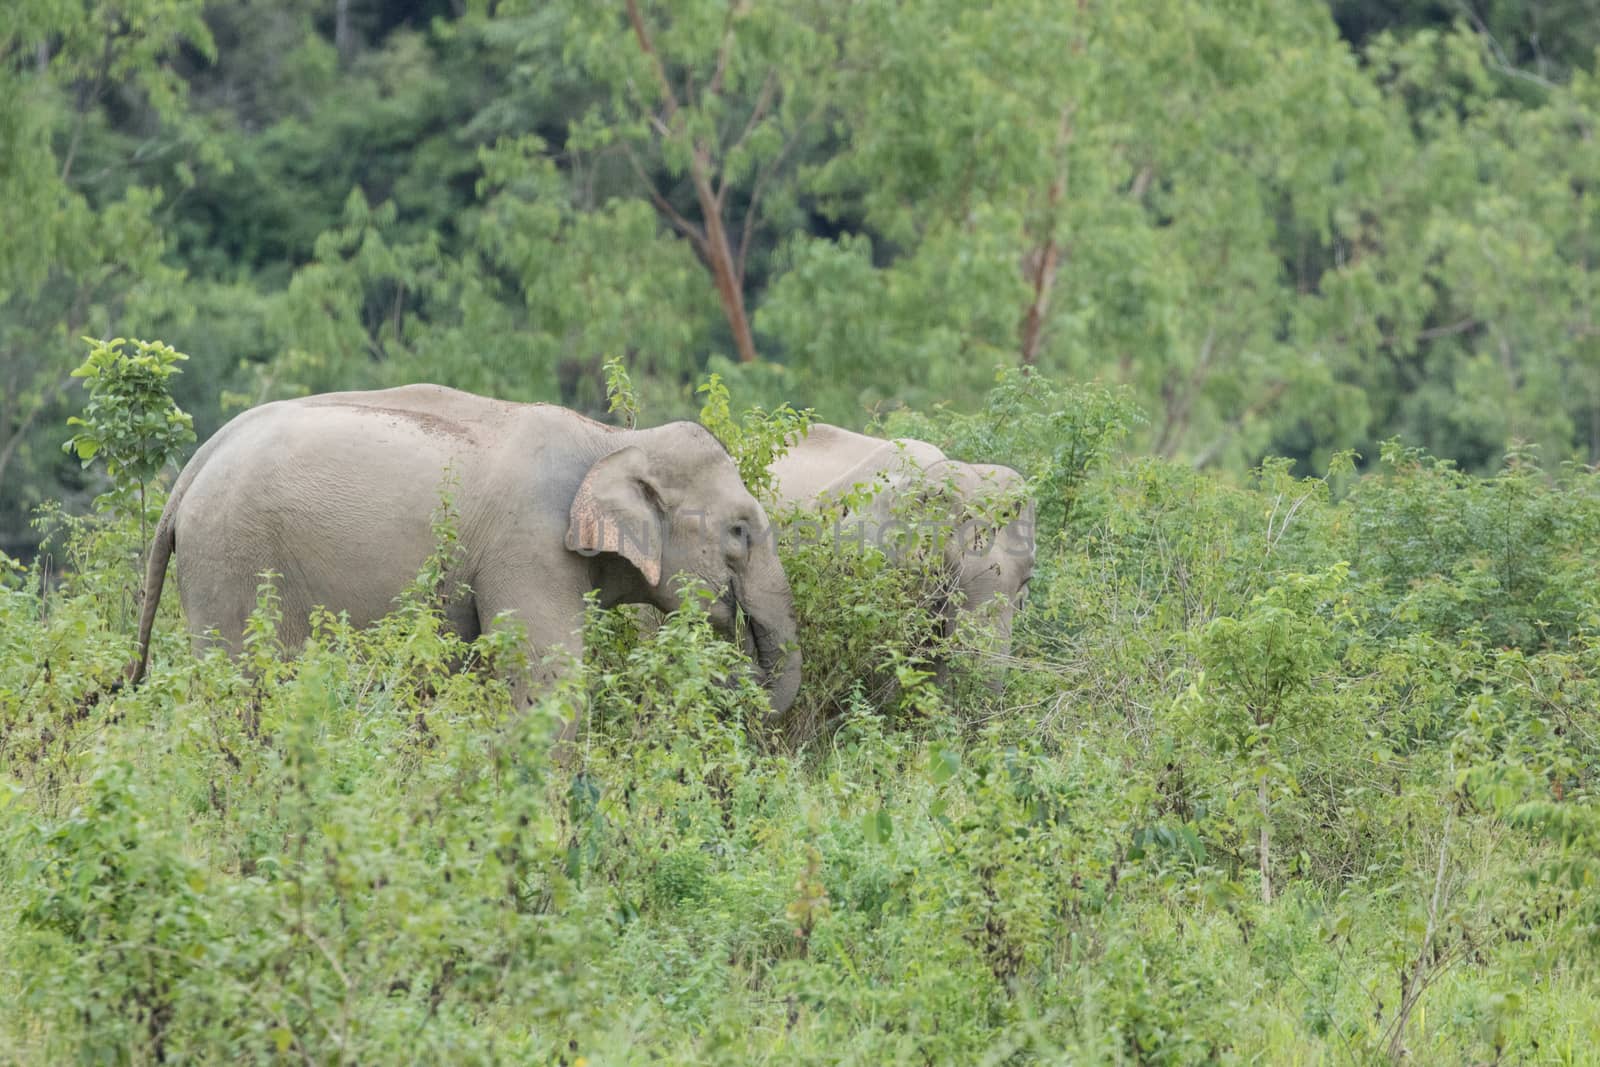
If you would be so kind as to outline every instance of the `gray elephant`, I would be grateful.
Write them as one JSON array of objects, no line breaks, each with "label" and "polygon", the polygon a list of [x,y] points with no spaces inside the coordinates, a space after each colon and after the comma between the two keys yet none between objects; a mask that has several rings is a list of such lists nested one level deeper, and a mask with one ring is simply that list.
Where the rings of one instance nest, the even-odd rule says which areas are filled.
[{"label": "gray elephant", "polygon": [[[153,539],[132,682],[139,682],[147,666],[151,631],[169,558],[175,551],[182,604],[198,646],[212,633],[237,655],[262,571],[277,571],[286,646],[304,641],[311,609],[321,604],[362,626],[386,614],[436,546],[431,520],[448,485],[458,514],[459,560],[445,588],[467,587],[444,608],[450,629],[472,639],[508,611],[526,626],[531,663],[557,648],[581,658],[585,595],[598,590],[601,605],[640,601],[671,610],[679,605],[679,573],[692,575],[716,592],[710,619],[723,633],[733,632],[736,606],[742,611],[778,724],[799,690],[801,667],[790,588],[769,537],[765,512],[745,487],[729,454],[705,429],[687,422],[631,432],[605,426],[557,406],[502,402],[430,384],[376,391],[336,393],[266,404],[232,419],[194,455],[175,484]],[[547,665],[540,681],[547,684],[562,667]]]},{"label": "gray elephant", "polygon": [[994,640],[990,650],[1002,659],[1009,655],[1014,618],[1023,601],[1035,562],[1034,507],[1022,476],[1010,467],[953,461],[932,444],[910,439],[884,440],[826,424],[817,424],[771,467],[778,502],[807,509],[830,507],[843,513],[842,536],[881,546],[893,560],[911,563],[911,553],[932,540],[939,555],[939,589],[933,590],[946,637],[953,633],[963,612],[984,611]]}]

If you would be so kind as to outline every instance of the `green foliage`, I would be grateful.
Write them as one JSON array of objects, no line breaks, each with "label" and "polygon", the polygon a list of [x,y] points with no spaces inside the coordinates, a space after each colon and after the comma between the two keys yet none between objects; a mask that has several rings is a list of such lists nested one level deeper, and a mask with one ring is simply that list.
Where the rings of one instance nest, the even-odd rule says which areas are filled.
[{"label": "green foliage", "polygon": [[794,592],[805,679],[794,713],[797,737],[812,737],[841,715],[888,714],[892,720],[919,723],[941,729],[949,722],[938,689],[929,683],[928,665],[944,651],[936,609],[937,579],[926,567],[895,565],[881,548],[851,534],[836,511],[819,513],[774,512],[781,531],[780,545],[785,571]]},{"label": "green foliage", "polygon": [[169,379],[180,371],[176,364],[189,358],[162,342],[134,341],[135,352],[124,352],[127,341],[121,338],[108,341],[89,341],[91,351],[84,363],[70,373],[81,380],[90,395],[81,415],[68,418],[68,425],[82,427],[63,447],[77,456],[86,468],[99,455],[119,491],[137,485],[141,488],[177,457],[179,450],[195,440],[191,417],[172,402]]},{"label": "green foliage", "polygon": [[882,423],[887,436],[921,439],[939,446],[955,459],[1011,465],[1026,477],[1039,504],[1039,536],[1058,537],[1067,526],[1082,486],[1092,471],[1113,456],[1117,448],[1143,419],[1127,391],[1097,384],[1060,386],[1044,375],[1028,369],[1000,369],[981,409],[970,414],[942,406],[928,414],[903,409],[892,411]]},{"label": "green foliage", "polygon": [[[870,546],[834,551],[790,527],[783,547],[810,666],[800,700],[815,739],[799,751],[771,745],[760,726],[766,705],[737,646],[716,637],[698,600],[645,634],[625,610],[591,612],[584,668],[528,710],[514,713],[506,680],[522,668],[506,629],[467,642],[443,627],[441,609],[458,590],[451,500],[435,516],[439,547],[392,615],[362,633],[321,612],[304,649],[283,658],[276,576],[264,575],[243,658],[192,657],[175,609],[163,613],[147,684],[96,705],[86,700],[127,655],[94,526],[68,523],[71,572],[48,583],[39,564],[0,583],[0,1040],[22,1060],[356,1058],[571,1059],[973,1061],[988,1057],[1190,1063],[1222,1058],[1377,1058],[1399,1044],[1420,1060],[1579,1056],[1571,1027],[1595,1023],[1591,969],[1550,964],[1592,959],[1596,642],[1587,623],[1508,649],[1408,601],[1414,568],[1467,595],[1477,583],[1467,538],[1410,543],[1471,501],[1486,517],[1586,511],[1590,476],[1467,478],[1409,452],[1411,466],[1358,478],[1336,502],[1328,484],[1268,463],[1243,487],[1161,461],[1089,464],[1060,538],[1043,546],[1053,584],[1023,614],[1030,634],[999,697],[933,681],[921,578]],[[1568,526],[1516,520],[1531,559],[1566,560]],[[555,724],[577,715],[586,725],[569,765],[551,763]],[[1499,589],[1499,613],[1516,619],[1546,593],[1532,581]],[[1073,455],[1070,441],[1035,441],[1031,456]],[[1273,894],[1256,893],[1264,853]],[[1595,586],[1568,592],[1574,612]]]},{"label": "green foliage", "polygon": [[1391,441],[1384,446],[1379,476],[1364,480],[1352,491],[1348,549],[1353,564],[1378,584],[1374,591],[1401,623],[1444,635],[1479,635],[1490,643],[1532,650],[1566,641],[1597,623],[1586,591],[1596,579],[1594,560],[1584,547],[1600,529],[1591,471],[1570,466],[1548,475],[1538,465],[1537,452],[1526,448],[1507,456],[1505,467],[1491,480],[1468,477],[1449,463]]},{"label": "green foliage", "polygon": [[1200,719],[1223,755],[1250,761],[1256,781],[1257,856],[1263,900],[1272,902],[1272,836],[1274,792],[1296,792],[1294,772],[1284,761],[1285,738],[1303,733],[1310,719],[1337,713],[1312,697],[1312,686],[1336,661],[1338,648],[1334,623],[1349,616],[1348,605],[1340,603],[1349,566],[1341,562],[1321,575],[1286,574],[1237,617],[1215,617],[1198,635],[1202,685],[1214,684],[1218,693],[1206,701],[1197,685],[1196,696],[1205,702]]},{"label": "green foliage", "polygon": [[1550,463],[1600,455],[1600,390],[1590,318],[1594,232],[1588,185],[1600,107],[1588,33],[1553,7],[1506,0],[1441,18],[1437,6],[1142,0],[1136,10],[1027,1],[996,12],[940,0],[909,10],[894,2],[411,5],[379,0],[327,10],[307,0],[271,5],[139,1],[8,10],[0,25],[6,248],[0,259],[0,537],[31,548],[27,510],[51,498],[86,503],[93,488],[55,452],[50,427],[64,412],[72,337],[158,334],[196,357],[176,392],[204,437],[236,406],[300,393],[428,380],[506,397],[606,411],[605,360],[622,359],[642,402],[663,418],[694,416],[696,383],[711,371],[773,411],[786,403],[851,427],[903,406],[974,414],[992,389],[991,367],[1103,385],[1146,418],[1112,417],[1136,448],[1242,476],[1271,453],[1317,468],[1352,447],[1373,458],[1394,434],[1480,474],[1520,440],[1537,444]]},{"label": "green foliage", "polygon": [[639,415],[639,401],[630,376],[623,361],[618,357],[608,357],[603,366],[608,404],[607,412],[618,417],[624,427],[632,429],[636,426]]},{"label": "green foliage", "polygon": [[175,61],[181,51],[199,60],[215,52],[198,0],[97,0],[88,4],[8,4],[0,20],[0,173],[0,231],[7,235],[0,256],[0,538],[27,543],[27,510],[62,495],[84,502],[81,474],[63,462],[56,431],[66,410],[73,347],[84,334],[107,336],[143,332],[152,319],[182,303],[183,274],[166,259],[172,238],[163,228],[164,189],[192,186],[198,164],[224,168],[226,163],[204,135],[204,123],[187,109],[188,90]]},{"label": "green foliage", "polygon": [[1303,705],[1317,676],[1336,662],[1338,650],[1331,613],[1349,610],[1341,603],[1348,566],[1342,563],[1319,575],[1286,574],[1238,615],[1215,618],[1200,631],[1198,657],[1208,676],[1224,696],[1218,703],[1215,724],[1224,752],[1243,755],[1271,745],[1277,729],[1295,730],[1300,723],[1283,721],[1290,713],[1310,711]]},{"label": "green foliage", "polygon": [[792,444],[807,433],[812,420],[812,409],[796,410],[786,403],[771,410],[758,406],[747,408],[738,420],[731,413],[731,397],[719,374],[714,373],[695,390],[706,397],[699,414],[699,422],[720,440],[734,458],[744,484],[760,499],[770,502],[772,491],[771,465],[784,454]]},{"label": "green foliage", "polygon": [[[79,429],[63,447],[78,458],[85,469],[98,459],[104,462],[112,485],[94,500],[102,521],[83,524],[74,540],[79,565],[105,580],[116,574],[118,569],[105,566],[110,560],[142,560],[149,543],[149,531],[158,520],[166,496],[150,489],[163,468],[176,460],[181,449],[194,440],[191,417],[173,402],[169,383],[187,357],[162,342],[133,341],[135,352],[124,351],[128,342],[120,337],[109,342],[90,340],[90,356],[70,374],[81,379],[89,396],[80,416],[71,416],[66,422]],[[125,606],[131,606],[135,586],[125,583],[120,596]]]},{"label": "green foliage", "polygon": [[[46,963],[26,993],[42,1004],[58,996],[72,1003],[83,1019],[84,1039],[77,1050],[84,1059],[110,1058],[135,1046],[148,1047],[157,1058],[166,1055],[166,1033],[183,997],[196,982],[203,982],[209,954],[217,949],[216,901],[207,897],[207,869],[183,851],[181,834],[173,832],[183,823],[170,795],[141,780],[130,764],[106,761],[87,783],[82,807],[53,825],[31,827],[33,838],[22,845],[40,858],[32,876],[21,888],[20,923],[36,931]],[[77,967],[99,979],[83,985],[57,982]]]},{"label": "green foliage", "polygon": [[561,43],[561,61],[586,75],[594,84],[596,101],[569,124],[568,145],[575,153],[626,160],[631,180],[623,187],[636,198],[645,198],[703,263],[702,289],[716,295],[734,351],[742,364],[758,360],[744,289],[751,273],[750,252],[759,225],[772,217],[791,226],[801,218],[795,202],[795,153],[823,136],[839,58],[833,20],[842,14],[835,0],[804,0],[788,4],[725,4],[717,0],[688,0],[668,5],[628,0],[625,10],[580,2],[548,6]]}]

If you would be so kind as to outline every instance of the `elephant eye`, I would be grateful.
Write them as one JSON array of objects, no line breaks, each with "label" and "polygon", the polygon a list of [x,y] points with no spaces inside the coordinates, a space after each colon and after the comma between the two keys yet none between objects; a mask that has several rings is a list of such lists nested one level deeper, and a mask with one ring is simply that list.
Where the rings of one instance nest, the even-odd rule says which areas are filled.
[{"label": "elephant eye", "polygon": [[729,528],[729,544],[731,549],[738,554],[748,553],[752,540],[752,529],[750,524],[742,520],[737,520]]}]

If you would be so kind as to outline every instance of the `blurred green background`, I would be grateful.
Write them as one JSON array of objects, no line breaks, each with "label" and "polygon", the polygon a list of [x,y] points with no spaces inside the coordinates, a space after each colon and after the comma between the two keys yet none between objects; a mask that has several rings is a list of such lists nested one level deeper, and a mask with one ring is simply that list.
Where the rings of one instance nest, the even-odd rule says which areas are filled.
[{"label": "blurred green background", "polygon": [[85,501],[98,489],[60,448],[84,335],[160,337],[192,356],[176,389],[202,440],[241,406],[297,393],[429,380],[496,395],[603,411],[602,360],[625,358],[653,422],[692,412],[692,384],[717,369],[742,403],[788,401],[850,426],[898,406],[974,408],[1000,368],[1032,364],[1053,377],[1126,385],[1149,418],[1133,449],[1238,473],[1275,454],[1323,469],[1331,452],[1352,447],[1369,460],[1391,435],[1473,470],[1493,469],[1513,442],[1539,445],[1546,463],[1600,455],[1600,338],[1593,323],[1600,23],[1585,0],[1063,2],[1016,0],[984,11],[960,0],[624,3],[431,0],[87,0],[19,0],[0,16],[0,549],[25,554],[35,541],[27,515],[41,500]]}]

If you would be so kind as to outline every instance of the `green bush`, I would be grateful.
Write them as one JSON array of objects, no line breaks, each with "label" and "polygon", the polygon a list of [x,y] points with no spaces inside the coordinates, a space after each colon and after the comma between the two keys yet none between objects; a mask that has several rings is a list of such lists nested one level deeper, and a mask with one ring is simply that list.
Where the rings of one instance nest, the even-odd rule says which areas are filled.
[{"label": "green bush", "polygon": [[[1414,453],[1363,477],[1296,478],[1275,462],[1235,486],[1160,460],[1121,460],[1107,450],[1084,470],[1040,561],[1050,580],[1031,600],[1005,696],[933,683],[925,588],[875,550],[841,553],[795,537],[784,548],[809,667],[799,706],[818,728],[796,747],[764,733],[765,700],[737,646],[716,636],[699,601],[650,628],[625,609],[589,613],[584,667],[529,709],[513,707],[505,678],[520,669],[514,633],[464,641],[442,627],[453,546],[450,502],[435,517],[440,547],[391,616],[361,632],[324,612],[300,652],[283,659],[271,583],[265,583],[242,661],[191,655],[175,606],[161,614],[151,675],[139,690],[98,695],[128,651],[126,517],[52,518],[63,560],[0,574],[0,1050],[17,1062],[271,1061],[662,1062],[1096,1062],[1577,1060],[1596,1015],[1594,868],[1600,641],[1581,539],[1591,512],[1588,473],[1542,474],[1520,457],[1496,478],[1471,480]],[[587,726],[565,766],[550,758],[556,723],[577,715]],[[757,415],[737,423],[754,438],[788,429]],[[1046,455],[1043,422],[1017,441]]]}]

